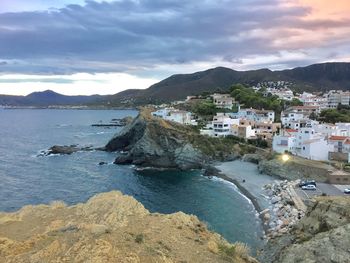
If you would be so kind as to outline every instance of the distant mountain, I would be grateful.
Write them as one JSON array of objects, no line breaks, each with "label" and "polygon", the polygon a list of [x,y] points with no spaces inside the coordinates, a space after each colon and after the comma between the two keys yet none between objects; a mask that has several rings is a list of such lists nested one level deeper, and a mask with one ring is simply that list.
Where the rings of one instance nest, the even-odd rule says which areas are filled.
[{"label": "distant mountain", "polygon": [[55,105],[86,105],[91,103],[103,97],[99,95],[87,96],[68,96],[60,94],[50,90],[47,90],[42,92],[35,92],[30,94],[26,96],[16,96],[0,95],[0,105],[15,106],[36,106],[43,107]]},{"label": "distant mountain", "polygon": [[228,68],[220,67],[190,74],[179,74],[171,76],[151,86],[147,89],[143,90],[132,89],[123,91],[114,95],[102,96],[65,96],[52,91],[36,92],[24,97],[18,96],[0,96],[0,105],[46,106],[51,105],[87,105],[126,106],[144,105],[150,103],[159,103],[185,99],[189,95],[196,95],[205,92],[228,91],[231,85],[238,83],[250,85],[255,85],[260,82],[269,81],[287,81],[293,83],[292,89],[299,92],[306,91],[326,91],[332,89],[350,90],[350,63],[339,63],[330,63],[316,64],[305,67],[300,67],[292,69],[276,71],[272,71],[268,69],[263,69],[247,71],[236,71]]},{"label": "distant mountain", "polygon": [[122,102],[126,103],[131,101],[135,104],[158,103],[184,99],[189,95],[196,95],[205,92],[214,92],[218,90],[228,91],[230,86],[237,83],[251,85],[255,85],[260,82],[269,81],[280,81],[278,80],[288,81],[293,83],[292,89],[299,92],[306,91],[326,91],[332,89],[337,89],[350,90],[350,63],[325,63],[321,64],[316,64],[305,67],[300,67],[288,70],[274,71],[267,69],[263,69],[247,71],[236,71],[228,68],[220,67],[190,74],[180,74],[171,76],[159,82],[144,90],[127,90],[117,94],[108,97],[108,100],[116,104]]}]

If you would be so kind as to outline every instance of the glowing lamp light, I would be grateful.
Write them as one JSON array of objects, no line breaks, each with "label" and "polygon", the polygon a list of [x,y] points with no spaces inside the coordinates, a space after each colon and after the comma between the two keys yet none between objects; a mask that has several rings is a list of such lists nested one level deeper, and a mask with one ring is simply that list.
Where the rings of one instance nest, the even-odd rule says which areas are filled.
[{"label": "glowing lamp light", "polygon": [[282,156],[282,160],[283,162],[287,162],[290,158],[291,157],[287,154],[283,154]]}]

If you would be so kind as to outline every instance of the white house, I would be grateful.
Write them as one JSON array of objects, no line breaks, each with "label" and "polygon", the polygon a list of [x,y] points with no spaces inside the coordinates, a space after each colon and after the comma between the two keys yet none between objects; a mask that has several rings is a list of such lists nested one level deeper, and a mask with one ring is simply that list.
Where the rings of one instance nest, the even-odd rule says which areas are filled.
[{"label": "white house", "polygon": [[193,118],[192,113],[190,112],[179,110],[172,108],[163,108],[151,113],[153,116],[162,118],[163,119],[170,121],[176,122],[181,124],[190,125],[197,125],[197,123]]},{"label": "white house", "polygon": [[212,95],[213,101],[213,102],[217,108],[221,108],[232,109],[232,108],[234,104],[234,98],[231,97],[230,94],[219,94],[215,93]]},{"label": "white house", "polygon": [[300,113],[291,112],[287,113],[282,112],[281,115],[281,122],[283,126],[291,126],[287,124],[293,122],[295,121],[298,121],[304,119],[304,115]]},{"label": "white house", "polygon": [[334,147],[333,152],[345,153],[349,153],[349,149],[350,137],[344,136],[330,136],[328,139],[329,144],[330,144]]},{"label": "white house", "polygon": [[327,108],[327,98],[325,97],[318,96],[311,93],[304,92],[299,96],[299,100],[304,103],[302,104],[305,106],[316,106],[321,108],[322,109]]},{"label": "white house", "polygon": [[350,103],[350,91],[334,90],[330,90],[326,96],[326,97],[328,101],[328,107],[331,108],[336,108],[339,104],[344,105],[349,105]]},{"label": "white house", "polygon": [[217,113],[217,115],[213,117],[212,125],[214,133],[214,137],[224,137],[228,135],[232,135],[232,129],[231,131],[232,125],[239,125],[239,119],[234,119],[223,113]]},{"label": "white house", "polygon": [[350,136],[350,123],[335,123],[335,125],[339,131],[339,135],[342,136]]},{"label": "white house", "polygon": [[246,139],[255,138],[256,132],[252,127],[252,125],[246,124],[241,124],[239,119],[230,117],[230,115],[226,113],[217,113],[217,115],[213,117],[213,121],[206,125],[206,127],[200,130],[200,134],[205,135],[212,137],[223,137],[231,135]]},{"label": "white house", "polygon": [[285,113],[296,113],[303,114],[305,118],[306,117],[309,117],[312,113],[317,114],[321,113],[320,112],[320,107],[318,106],[292,106],[285,110]]},{"label": "white house", "polygon": [[299,129],[296,137],[294,153],[297,155],[307,159],[322,161],[328,160],[328,152],[333,150],[333,146],[329,144],[324,135],[315,132],[314,128],[303,128]]},{"label": "white house", "polygon": [[250,108],[251,109],[243,109],[239,110],[237,113],[233,113],[230,115],[236,118],[251,120],[257,122],[273,122],[275,118],[275,114],[274,111],[270,110],[258,110]]},{"label": "white house", "polygon": [[275,135],[273,138],[272,147],[274,151],[279,153],[283,153],[287,151],[290,152],[294,152],[296,143],[296,135],[298,132],[297,130],[293,129],[285,129],[283,130],[282,130],[280,135]]}]

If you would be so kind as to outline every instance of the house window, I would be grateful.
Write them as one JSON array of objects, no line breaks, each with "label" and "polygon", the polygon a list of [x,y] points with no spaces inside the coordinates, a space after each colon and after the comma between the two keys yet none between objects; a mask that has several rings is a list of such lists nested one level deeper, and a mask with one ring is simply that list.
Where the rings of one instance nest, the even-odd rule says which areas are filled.
[{"label": "house window", "polygon": [[305,146],[303,146],[303,150],[305,150]]},{"label": "house window", "polygon": [[305,131],[305,134],[308,134],[309,132],[310,131]]}]

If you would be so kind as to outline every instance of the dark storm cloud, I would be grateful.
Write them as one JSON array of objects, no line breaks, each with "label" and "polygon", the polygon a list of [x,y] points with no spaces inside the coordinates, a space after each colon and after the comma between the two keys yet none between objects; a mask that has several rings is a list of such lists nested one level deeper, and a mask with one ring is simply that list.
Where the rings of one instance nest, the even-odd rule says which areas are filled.
[{"label": "dark storm cloud", "polygon": [[[211,60],[219,58],[225,61],[240,61],[243,56],[276,54],[279,50],[273,45],[273,40],[291,36],[292,32],[286,32],[284,28],[304,28],[337,27],[346,25],[348,21],[330,21],[326,20],[305,22],[300,19],[311,10],[303,7],[283,7],[278,0],[204,0],[200,1],[166,0],[124,0],[110,3],[87,1],[85,6],[70,5],[65,8],[48,12],[0,13],[0,59],[17,62],[1,66],[1,71],[12,72],[54,74],[87,72],[127,71],[135,67],[149,67],[155,64],[177,64]],[[286,42],[285,49],[289,48]]]}]

